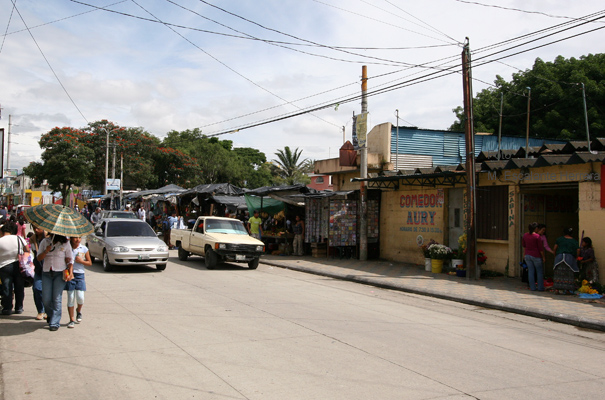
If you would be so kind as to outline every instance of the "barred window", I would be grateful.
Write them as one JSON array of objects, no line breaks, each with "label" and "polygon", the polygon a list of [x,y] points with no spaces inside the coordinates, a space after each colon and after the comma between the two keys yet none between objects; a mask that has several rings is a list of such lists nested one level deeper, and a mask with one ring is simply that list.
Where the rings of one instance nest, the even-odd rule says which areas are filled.
[{"label": "barred window", "polygon": [[477,207],[477,217],[476,221],[477,233],[477,238],[483,239],[504,240],[508,240],[508,186],[490,186],[486,187],[477,187],[476,195]]}]

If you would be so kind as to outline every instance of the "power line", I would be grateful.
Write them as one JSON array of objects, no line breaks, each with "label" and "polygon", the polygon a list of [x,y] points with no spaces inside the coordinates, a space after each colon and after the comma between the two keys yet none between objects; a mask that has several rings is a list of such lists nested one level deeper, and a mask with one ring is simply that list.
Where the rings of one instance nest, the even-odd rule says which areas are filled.
[{"label": "power line", "polygon": [[5,34],[3,38],[2,43],[0,46],[0,53],[1,53],[3,48],[6,37],[6,31],[7,33],[11,22],[13,13],[16,7],[14,3],[13,6],[11,9],[11,11],[8,22],[7,23]]},{"label": "power line", "polygon": [[572,17],[555,15],[542,12],[538,11],[530,11],[516,8],[500,6],[498,5],[485,4],[473,1],[461,0],[455,0],[455,1],[468,4],[477,5],[485,7],[495,8],[524,13],[529,14],[536,14],[545,16],[553,18],[567,19],[574,20],[582,20],[582,18],[576,18]]},{"label": "power line", "polygon": [[71,96],[63,84],[50,63],[42,50],[36,40],[21,14],[16,6],[16,0],[11,0],[13,4],[15,10],[19,16],[21,20],[25,26],[33,41],[40,52],[45,61],[67,96],[71,102],[80,114],[84,120],[88,123],[88,121]]},{"label": "power line", "polygon": [[[175,29],[167,25],[165,26],[178,35],[183,39],[225,67],[242,78],[264,91],[295,107],[299,108],[299,107],[278,95],[260,85],[231,67],[194,43],[175,30]],[[135,1],[136,0],[130,0],[158,21],[162,21],[154,15]],[[331,125],[339,127],[339,126],[329,121],[325,120],[318,116],[313,116]]]},{"label": "power line", "polygon": [[[370,17],[366,15],[361,14],[330,4],[324,2],[319,0],[311,0],[320,4],[340,10],[354,15],[380,23],[386,25],[399,29],[420,35],[429,38],[440,41],[445,42],[444,40],[437,38],[415,31],[382,21]],[[459,44],[455,39],[453,44]],[[204,0],[199,0],[202,1]]]}]

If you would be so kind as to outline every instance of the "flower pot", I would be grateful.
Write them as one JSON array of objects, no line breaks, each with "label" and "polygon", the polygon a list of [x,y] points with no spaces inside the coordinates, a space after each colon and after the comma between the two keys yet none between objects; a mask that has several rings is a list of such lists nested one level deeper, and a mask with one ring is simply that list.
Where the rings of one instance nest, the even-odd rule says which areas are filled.
[{"label": "flower pot", "polygon": [[464,260],[460,259],[452,259],[451,261],[451,265],[453,269],[458,269],[463,268]]},{"label": "flower pot", "polygon": [[456,276],[461,277],[466,277],[466,270],[464,269],[456,269]]},{"label": "flower pot", "polygon": [[443,264],[444,260],[440,259],[431,259],[432,273],[441,273],[443,268]]},{"label": "flower pot", "polygon": [[431,272],[432,270],[431,258],[425,258],[425,271]]}]

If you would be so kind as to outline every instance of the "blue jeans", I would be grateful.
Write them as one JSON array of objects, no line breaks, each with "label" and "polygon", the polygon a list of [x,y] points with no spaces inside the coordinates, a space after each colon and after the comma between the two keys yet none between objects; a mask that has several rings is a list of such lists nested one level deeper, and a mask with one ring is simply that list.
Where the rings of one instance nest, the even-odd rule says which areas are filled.
[{"label": "blue jeans", "polygon": [[42,275],[37,272],[34,276],[34,280],[32,288],[34,302],[38,313],[43,313],[45,312],[42,294]]},{"label": "blue jeans", "polygon": [[544,291],[544,272],[542,258],[525,255],[524,259],[528,267],[528,278],[531,291],[536,291],[536,284],[534,281],[534,276],[537,275],[538,289],[540,291]]},{"label": "blue jeans", "polygon": [[62,314],[62,296],[65,285],[62,271],[57,271],[53,272],[42,272],[42,296],[45,310],[48,317],[49,325],[52,327],[59,327]]}]

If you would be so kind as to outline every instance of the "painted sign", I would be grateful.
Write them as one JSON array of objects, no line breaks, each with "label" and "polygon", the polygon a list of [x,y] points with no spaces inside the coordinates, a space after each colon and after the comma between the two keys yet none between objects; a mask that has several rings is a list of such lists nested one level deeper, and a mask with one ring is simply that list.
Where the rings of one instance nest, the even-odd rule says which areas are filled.
[{"label": "painted sign", "polygon": [[[400,204],[400,208],[407,210],[405,221],[405,226],[400,228],[401,231],[414,232],[425,232],[438,233],[442,232],[441,226],[442,212],[444,201],[444,193],[442,188],[434,191],[429,191],[421,193],[405,194],[401,195],[399,199]],[[440,222],[437,226],[438,217]]]}]

